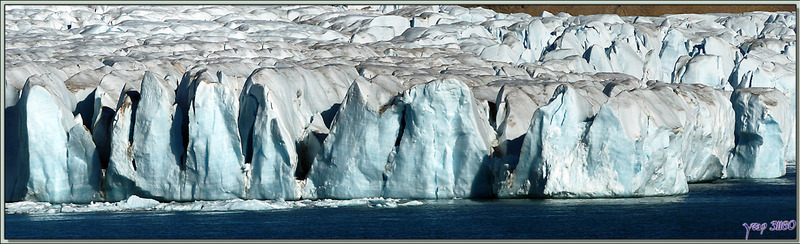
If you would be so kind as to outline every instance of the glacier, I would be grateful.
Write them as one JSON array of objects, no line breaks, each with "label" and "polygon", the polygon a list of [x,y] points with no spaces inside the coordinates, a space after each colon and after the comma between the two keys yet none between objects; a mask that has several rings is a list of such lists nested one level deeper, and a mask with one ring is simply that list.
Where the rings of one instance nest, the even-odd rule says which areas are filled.
[{"label": "glacier", "polygon": [[305,198],[313,198],[348,199],[383,195],[385,176],[384,172],[388,162],[390,154],[394,152],[401,128],[402,108],[389,103],[404,89],[401,82],[390,76],[378,75],[369,80],[360,77],[354,81],[340,107],[332,121],[331,128],[322,145],[322,149],[316,158],[308,175],[308,185],[313,191],[307,192]]},{"label": "glacier", "polygon": [[106,198],[112,201],[118,201],[135,194],[163,199],[186,199],[181,197],[185,184],[185,176],[180,173],[183,144],[178,125],[173,128],[174,123],[180,124],[180,115],[177,106],[173,105],[175,97],[163,80],[159,80],[151,72],[146,72],[143,77],[142,86],[135,110],[136,118],[132,118],[133,111],[131,97],[126,96],[123,104],[124,108],[117,114],[115,126],[112,136],[112,147],[111,156],[106,176],[108,188]]},{"label": "glacier", "polygon": [[391,207],[405,204],[396,199],[641,197],[687,194],[688,184],[739,178],[771,178],[784,176],[787,166],[796,164],[796,18],[794,12],[765,12],[639,16],[549,14],[501,14],[488,9],[443,5],[372,5],[166,6],[106,5],[34,6],[9,5],[6,13],[4,99],[4,199],[10,212],[123,211],[127,209],[275,209],[309,205],[366,204]]},{"label": "glacier", "polygon": [[58,203],[69,202],[83,203],[101,199],[100,194],[101,181],[99,159],[89,133],[78,116],[73,116],[71,111],[75,104],[74,95],[68,91],[62,82],[55,81],[51,76],[37,75],[28,78],[17,103],[19,111],[19,161],[11,163],[16,172],[6,183],[13,191],[8,193],[10,200],[18,200],[41,201]]},{"label": "glacier", "polygon": [[453,79],[444,79],[415,86],[404,92],[400,102],[403,106],[403,122],[402,135],[394,153],[390,157],[387,166],[384,196],[392,198],[414,198],[433,199],[458,197],[465,198],[490,196],[488,169],[485,165],[490,149],[492,136],[488,122],[478,111],[470,91],[465,84]]},{"label": "glacier", "polygon": [[734,132],[738,143],[732,153],[727,172],[730,178],[770,178],[782,176],[786,173],[786,162],[784,158],[786,152],[792,146],[788,144],[792,129],[788,128],[794,123],[790,114],[778,112],[789,110],[788,106],[789,102],[785,95],[776,90],[772,90],[761,88],[747,88],[734,91],[731,97],[736,115],[735,128]]},{"label": "glacier", "polygon": [[[595,86],[574,82],[559,85],[549,103],[536,110],[522,146],[519,161],[511,174],[505,173],[497,194],[507,197],[541,196],[554,197],[598,197],[674,195],[688,192],[687,183],[714,180],[722,177],[728,154],[733,147],[733,123],[729,118],[733,117],[733,110],[724,93],[718,92],[706,86],[661,84],[622,92],[610,98]],[[701,122],[697,118],[708,118]]]}]

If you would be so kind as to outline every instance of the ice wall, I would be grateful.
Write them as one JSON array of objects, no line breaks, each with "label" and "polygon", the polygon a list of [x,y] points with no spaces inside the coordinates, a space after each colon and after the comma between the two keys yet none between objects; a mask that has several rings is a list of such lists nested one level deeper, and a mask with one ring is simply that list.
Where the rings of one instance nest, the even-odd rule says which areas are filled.
[{"label": "ice wall", "polygon": [[312,188],[317,198],[349,199],[382,196],[386,179],[386,168],[391,155],[400,141],[399,135],[404,111],[402,106],[393,106],[396,97],[403,87],[399,81],[388,76],[378,76],[368,81],[362,78],[356,80],[351,86],[332,123],[330,132],[323,143],[323,147],[312,166],[307,187]]},{"label": "ice wall", "polygon": [[739,178],[780,177],[796,156],[796,14],[778,11],[731,14],[641,16],[546,14],[500,14],[488,9],[453,6],[291,6],[73,6],[10,6],[6,13],[5,122],[6,200],[62,202],[120,201],[134,195],[164,201],[243,199],[346,199],[372,197],[411,198],[531,197],[625,197],[684,194],[688,183]]},{"label": "ice wall", "polygon": [[[90,140],[90,134],[82,124],[80,117],[73,117],[71,110],[75,105],[74,97],[58,79],[45,74],[29,77],[22,91],[20,99],[15,106],[17,108],[19,117],[9,119],[19,119],[19,132],[20,144],[18,161],[9,163],[8,169],[12,175],[7,182],[6,194],[10,196],[10,200],[18,200],[41,201],[58,203],[67,202],[83,203],[101,199],[100,194],[100,167],[94,143]],[[7,133],[15,133],[18,131],[11,131]]]},{"label": "ice wall", "polygon": [[[188,193],[185,175],[180,172],[183,166],[183,158],[185,153],[183,147],[183,137],[180,130],[183,116],[175,103],[175,92],[162,80],[148,72],[143,76],[141,92],[136,97],[135,92],[130,96],[125,95],[122,108],[118,110],[115,130],[112,135],[114,147],[111,151],[111,159],[106,173],[109,189],[106,198],[116,201],[125,199],[131,195],[167,200],[187,200],[192,198]],[[135,109],[133,103],[137,99]]]},{"label": "ice wall", "polygon": [[404,92],[400,101],[403,105],[403,120],[402,136],[394,154],[390,158],[387,166],[386,183],[383,196],[391,198],[423,198],[486,197],[490,196],[488,169],[485,164],[490,153],[491,139],[494,135],[489,126],[486,118],[482,118],[478,112],[471,91],[463,83],[453,79],[446,79],[415,86]]},{"label": "ice wall", "polygon": [[789,102],[785,95],[774,89],[755,88],[735,90],[731,97],[735,114],[735,134],[737,143],[732,153],[727,169],[727,175],[731,178],[771,178],[783,176],[786,172],[785,151],[794,146],[788,143],[791,137],[793,122],[792,115],[787,113]]}]

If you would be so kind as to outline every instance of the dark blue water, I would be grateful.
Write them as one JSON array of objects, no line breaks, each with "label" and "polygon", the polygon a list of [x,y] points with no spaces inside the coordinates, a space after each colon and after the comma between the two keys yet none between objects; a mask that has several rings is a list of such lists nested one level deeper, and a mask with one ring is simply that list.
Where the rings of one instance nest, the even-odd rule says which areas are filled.
[{"label": "dark blue water", "polygon": [[[772,220],[797,220],[796,173],[792,172],[778,179],[754,180],[727,180],[703,184],[691,184],[688,196],[612,199],[570,199],[500,200],[478,201],[470,200],[426,201],[421,206],[402,206],[395,208],[373,208],[366,206],[330,208],[304,208],[283,210],[224,212],[133,212],[109,213],[18,214],[5,215],[5,239],[135,239],[144,238],[167,239],[310,239],[333,239],[337,238],[360,239],[564,239],[744,239],[746,230],[741,224],[755,222],[769,225]],[[796,239],[798,228],[792,231],[778,231],[750,232],[749,239]]]}]

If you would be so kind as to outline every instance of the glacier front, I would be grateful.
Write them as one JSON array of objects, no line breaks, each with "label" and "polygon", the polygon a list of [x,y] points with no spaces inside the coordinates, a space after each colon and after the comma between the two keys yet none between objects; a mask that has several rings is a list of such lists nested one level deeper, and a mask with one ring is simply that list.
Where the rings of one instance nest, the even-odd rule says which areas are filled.
[{"label": "glacier front", "polygon": [[796,18],[794,12],[764,12],[647,16],[544,14],[501,14],[488,9],[443,5],[272,5],[148,6],[122,5],[6,6],[4,103],[5,141],[5,201],[20,202],[80,203],[105,201],[152,207],[160,202],[222,201],[223,205],[210,208],[270,208],[260,200],[297,200],[504,198],[574,198],[662,196],[688,193],[688,184],[738,178],[771,178],[784,176],[787,165],[796,164]]}]

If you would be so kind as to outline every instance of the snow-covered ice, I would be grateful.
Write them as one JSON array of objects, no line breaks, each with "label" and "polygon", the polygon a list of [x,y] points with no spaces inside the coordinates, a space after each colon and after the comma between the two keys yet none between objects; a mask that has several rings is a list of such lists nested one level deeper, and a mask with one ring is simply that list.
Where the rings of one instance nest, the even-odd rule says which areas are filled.
[{"label": "snow-covered ice", "polygon": [[441,5],[348,5],[180,6],[95,5],[87,6],[6,5],[4,93],[6,187],[7,212],[48,212],[93,211],[89,209],[239,210],[351,204],[390,207],[419,204],[390,199],[512,198],[527,197],[625,197],[685,194],[689,184],[731,178],[781,177],[796,160],[796,21],[795,12],[754,12],[739,14],[682,14],[653,17],[638,16],[549,14],[500,14],[488,9]]}]

